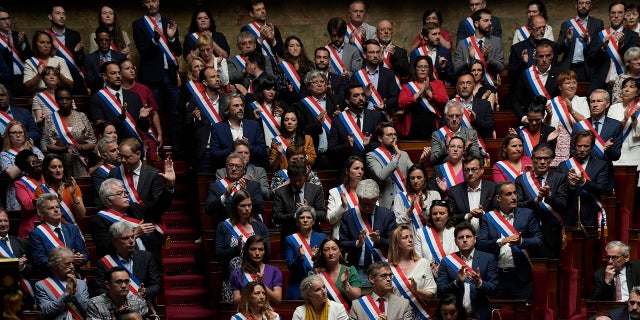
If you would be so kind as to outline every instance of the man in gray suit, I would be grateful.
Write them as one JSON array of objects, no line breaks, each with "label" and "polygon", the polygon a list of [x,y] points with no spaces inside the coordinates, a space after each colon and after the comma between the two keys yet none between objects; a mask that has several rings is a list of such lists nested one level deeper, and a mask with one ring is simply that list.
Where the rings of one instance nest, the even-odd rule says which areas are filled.
[{"label": "man in gray suit", "polygon": [[386,262],[375,262],[370,265],[367,271],[369,281],[372,286],[372,293],[353,301],[352,307],[350,313],[350,319],[370,319],[363,307],[362,301],[368,300],[369,295],[377,306],[384,318],[380,317],[379,319],[386,319],[390,320],[397,319],[414,319],[413,312],[408,300],[404,298],[391,293],[394,287],[392,281],[393,276],[390,265]]},{"label": "man in gray suit", "polygon": [[[492,36],[492,29],[493,31],[491,12],[487,9],[481,9],[476,11],[472,14],[472,18],[475,29],[475,34],[467,38],[458,40],[454,57],[454,67],[456,74],[464,67],[474,60],[484,60],[486,63],[486,68],[493,79],[504,70],[504,54],[502,41],[500,37]],[[476,57],[476,53],[483,58]]]},{"label": "man in gray suit", "polygon": [[431,149],[430,160],[433,165],[441,164],[448,161],[449,157],[446,151],[446,147],[450,139],[454,136],[458,136],[464,139],[467,151],[467,155],[475,157],[481,157],[479,144],[476,131],[472,129],[464,127],[461,124],[463,113],[463,107],[461,103],[452,99],[445,106],[445,126],[432,133],[431,142]]},{"label": "man in gray suit", "polygon": [[[332,62],[331,63],[332,67],[331,71],[346,78],[348,78],[352,73],[357,71],[362,68],[362,56],[356,47],[344,39],[347,31],[347,23],[341,18],[335,17],[330,19],[327,25],[327,31],[330,37],[330,42],[327,46],[327,49],[329,49]],[[333,62],[335,60],[341,60],[345,67],[341,70],[337,70]]]},{"label": "man in gray suit", "polygon": [[[246,168],[245,175],[249,180],[257,181],[260,184],[262,196],[264,200],[269,200],[271,197],[271,191],[268,184],[266,172],[264,168],[256,166],[250,163],[250,145],[244,140],[239,139],[234,141],[232,153],[236,153],[243,156]],[[225,167],[215,171],[216,180],[221,180],[227,177],[227,168]]]}]

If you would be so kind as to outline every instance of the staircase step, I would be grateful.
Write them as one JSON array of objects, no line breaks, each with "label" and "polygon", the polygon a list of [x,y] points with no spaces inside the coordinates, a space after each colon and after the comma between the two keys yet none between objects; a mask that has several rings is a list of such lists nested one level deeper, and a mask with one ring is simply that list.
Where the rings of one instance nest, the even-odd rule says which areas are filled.
[{"label": "staircase step", "polygon": [[167,319],[173,320],[192,319],[199,319],[206,320],[211,319],[212,315],[212,311],[208,308],[203,306],[167,306],[166,311]]},{"label": "staircase step", "polygon": [[172,306],[186,306],[207,305],[209,302],[208,290],[203,288],[193,288],[189,289],[164,289],[165,297],[165,304],[167,307]]},{"label": "staircase step", "polygon": [[202,275],[175,275],[173,276],[165,276],[163,280],[164,282],[163,288],[166,290],[195,289],[200,289],[207,285],[206,278]]},{"label": "staircase step", "polygon": [[167,258],[178,257],[195,257],[195,256],[201,248],[201,244],[196,243],[182,242],[178,242],[174,243],[172,242],[169,248],[162,249],[162,255],[163,259]]},{"label": "staircase step", "polygon": [[194,274],[194,266],[195,262],[194,257],[171,257],[162,259],[163,269],[165,275],[181,273],[182,274]]},{"label": "staircase step", "polygon": [[178,211],[174,212],[172,211],[168,211],[163,215],[162,220],[167,229],[175,229],[190,228],[195,225],[193,217],[184,211]]},{"label": "staircase step", "polygon": [[[176,195],[172,202],[167,210],[167,212],[187,211],[187,210],[192,209],[195,204],[195,202],[186,200],[178,195]],[[178,189],[180,185],[176,183],[176,189]]]},{"label": "staircase step", "polygon": [[172,242],[193,242],[200,236],[200,232],[194,228],[169,228],[166,233],[170,238]]}]

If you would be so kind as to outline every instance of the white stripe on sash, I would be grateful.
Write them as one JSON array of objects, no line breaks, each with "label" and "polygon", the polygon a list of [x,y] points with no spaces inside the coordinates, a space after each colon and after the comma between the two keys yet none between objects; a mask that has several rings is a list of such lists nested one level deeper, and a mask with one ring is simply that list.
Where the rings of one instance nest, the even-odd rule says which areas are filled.
[{"label": "white stripe on sash", "polygon": [[39,233],[40,233],[44,240],[48,245],[48,247],[54,248],[59,247],[63,247],[65,246],[63,242],[62,242],[54,231],[50,229],[47,225],[43,223],[38,226],[33,230],[35,230]]},{"label": "white stripe on sash", "polygon": [[36,97],[42,101],[43,103],[51,112],[52,113],[56,112],[60,109],[55,99],[50,93],[45,90],[36,94]]},{"label": "white stripe on sash", "polygon": [[301,101],[314,116],[316,118],[321,114],[319,113],[325,112],[325,116],[322,122],[322,126],[327,134],[329,133],[332,125],[332,121],[328,114],[327,114],[325,109],[318,103],[316,99],[311,96],[309,96],[302,99]]},{"label": "white stripe on sash", "polygon": [[44,193],[51,194],[53,194],[59,197],[59,206],[62,214],[69,223],[76,224],[77,226],[77,223],[72,211],[68,206],[60,197],[57,192],[50,188],[45,184],[40,184],[40,188],[42,189]]},{"label": "white stripe on sash", "polygon": [[107,270],[117,266],[121,267],[127,271],[131,280],[129,286],[129,290],[133,295],[139,296],[139,292],[141,285],[141,281],[136,278],[134,274],[127,269],[118,258],[110,255],[106,255],[100,259],[107,266]]},{"label": "white stripe on sash", "polygon": [[535,95],[540,96],[545,96],[548,100],[551,99],[550,95],[546,89],[545,86],[536,70],[536,64],[526,69],[525,73],[528,81],[530,85],[533,90]]},{"label": "white stripe on sash", "polygon": [[[0,48],[9,50],[10,51],[12,55],[13,67],[19,69],[21,73],[22,72],[24,71],[24,63],[20,56],[20,55],[16,48],[9,45],[9,41],[8,38],[1,34],[0,35]],[[11,37],[11,33],[9,33],[9,37]]]},{"label": "white stripe on sash", "polygon": [[385,313],[381,312],[377,304],[370,295],[366,295],[357,299],[356,302],[360,304],[361,305],[369,320],[378,320],[380,315],[384,314]]},{"label": "white stripe on sash", "polygon": [[2,111],[0,111],[0,123],[1,123],[6,126],[8,123],[14,120],[14,118],[6,112]]},{"label": "white stripe on sash", "polygon": [[[421,106],[427,111],[435,114],[440,117],[440,112],[431,105],[428,100],[424,97],[420,97],[418,101]],[[417,94],[420,90],[420,84],[416,81],[412,81],[414,82],[408,82],[406,85],[412,93],[413,94]]]},{"label": "white stripe on sash", "polygon": [[126,109],[126,101],[123,106],[118,100],[106,87],[98,91],[98,95],[105,103],[109,108],[116,116],[120,116],[124,110],[126,112],[124,124],[127,129],[131,134],[134,137],[142,143],[142,140],[138,133],[137,128],[135,121],[130,113]]},{"label": "white stripe on sash", "polygon": [[359,28],[355,27],[352,23],[347,23],[347,28],[346,37],[350,39],[353,34],[353,45],[358,49],[360,54],[362,55],[363,53],[363,43]]},{"label": "white stripe on sash", "polygon": [[319,274],[323,281],[325,285],[326,291],[330,299],[336,302],[340,302],[345,308],[350,313],[350,307],[346,299],[342,295],[335,284],[331,279],[327,272],[323,272]]},{"label": "white stripe on sash", "polygon": [[[21,275],[20,276],[19,282],[23,290],[23,291],[31,297],[34,297],[34,292],[30,282]],[[2,242],[0,240],[0,257],[18,259],[9,248],[9,247]]]},{"label": "white stripe on sash", "polygon": [[[590,196],[595,204],[599,207],[598,218],[598,231],[600,232],[602,228],[606,228],[606,212],[604,207],[597,197],[593,194],[584,189],[581,189],[581,192]],[[577,171],[582,173],[585,179],[592,181],[590,177],[584,168],[577,159],[574,157],[564,161],[569,169],[573,169]]]},{"label": "white stripe on sash", "polygon": [[130,202],[134,202],[139,204],[144,205],[143,201],[139,195],[132,179],[132,184],[130,184],[126,176],[126,170],[123,164],[115,168],[116,177],[123,182],[124,187],[129,194],[128,198],[129,198]]},{"label": "white stripe on sash", "polygon": [[[349,111],[342,111],[338,116],[347,130],[348,134],[352,134],[354,143],[361,152],[365,151],[364,140],[364,135],[361,130],[357,125],[353,117]],[[363,113],[361,121],[364,122],[364,113]]]},{"label": "white stripe on sash", "polygon": [[527,156],[530,157],[532,156],[533,148],[535,147],[534,144],[533,135],[524,126],[520,126],[519,129],[519,134],[523,140],[524,149]]},{"label": "white stripe on sash", "polygon": [[[167,38],[164,34],[161,34],[157,42],[161,50],[164,54],[168,62],[172,63],[174,66],[178,66],[177,59],[173,53],[170,49]],[[146,26],[151,35],[152,38],[155,37],[155,29],[158,28],[162,29],[162,27],[158,25],[154,18],[147,15],[146,14],[143,18]]]},{"label": "white stripe on sash", "polygon": [[243,71],[246,67],[247,58],[240,55],[235,55],[233,59],[236,64],[240,66]]},{"label": "white stripe on sash", "polygon": [[303,254],[305,263],[309,269],[313,268],[313,257],[312,250],[310,246],[310,243],[305,240],[299,232],[291,235],[287,237],[287,241],[291,242],[294,246],[296,253],[298,248],[302,247]]},{"label": "white stripe on sash", "polygon": [[358,206],[358,199],[354,191],[355,190],[347,191],[347,190],[345,185],[341,185],[337,187],[337,190],[339,194],[340,195],[344,194],[347,202],[347,210],[349,210]]},{"label": "white stripe on sash", "polygon": [[390,268],[394,276],[392,279],[394,286],[402,296],[408,300],[413,309],[414,313],[419,319],[426,320],[430,319],[428,312],[429,308],[422,300],[418,295],[418,294],[411,289],[411,284],[402,270],[399,265],[397,265]]},{"label": "white stripe on sash", "polygon": [[518,32],[522,38],[524,40],[529,38],[530,34],[528,26],[523,26],[518,29]]},{"label": "white stripe on sash", "polygon": [[505,160],[506,161],[499,161],[495,164],[498,169],[508,177],[511,182],[515,183],[516,178],[520,175],[520,172],[517,170],[510,164]]},{"label": "white stripe on sash", "polygon": [[[221,179],[216,183],[219,188],[224,192],[228,186],[228,185],[232,183],[230,179],[228,178],[225,178]],[[233,196],[238,190],[238,184],[234,182],[234,186],[228,198],[231,200]]]},{"label": "white stripe on sash", "polygon": [[84,79],[84,76],[80,67],[76,64],[75,59],[70,49],[66,47],[66,46],[53,32],[50,28],[45,30],[53,39],[57,45],[57,55],[61,57],[67,63],[68,67],[74,70]]},{"label": "white stripe on sash", "polygon": [[261,119],[266,126],[274,137],[279,136],[280,134],[280,127],[278,123],[273,115],[267,106],[258,102],[259,101],[255,101],[248,105],[254,110],[260,110],[259,114]]},{"label": "white stripe on sash", "polygon": [[280,66],[287,77],[291,83],[296,92],[299,93],[300,91],[301,84],[301,80],[299,75],[292,64],[286,61],[282,61],[281,63],[280,61]]},{"label": "white stripe on sash", "polygon": [[286,151],[290,144],[286,138],[284,136],[280,135],[279,136],[275,136],[272,140],[276,145],[280,145],[281,146],[282,154],[286,159]]},{"label": "white stripe on sash", "polygon": [[434,228],[426,226],[422,227],[421,231],[424,235],[429,249],[433,258],[436,263],[440,263],[446,254],[437,232]]},{"label": "white stripe on sash", "polygon": [[[536,178],[534,172],[530,171],[522,175],[524,185],[530,195],[530,196],[534,198],[538,196],[540,188],[542,187]],[[557,220],[560,216],[550,205],[543,201],[539,201],[538,204],[541,210],[548,214],[552,216]],[[563,221],[557,221],[561,224]]]},{"label": "white stripe on sash", "polygon": [[[393,157],[387,149],[383,147],[379,147],[373,150],[373,154],[381,161],[384,166],[388,166],[393,160]],[[391,177],[398,189],[402,192],[406,192],[406,184],[405,179],[400,170],[401,169],[397,167],[392,173]]]},{"label": "white stripe on sash", "polygon": [[342,75],[343,72],[347,70],[345,65],[342,59],[334,47],[330,44],[324,47],[330,51],[330,63],[332,67],[336,74],[341,75]]},{"label": "white stripe on sash", "polygon": [[454,171],[454,170],[453,166],[448,162],[446,162],[440,165],[439,166],[441,171],[449,189],[455,186],[461,182],[460,180],[459,182],[457,175]]},{"label": "white stripe on sash", "polygon": [[[474,36],[470,36],[464,40],[466,47],[472,49],[474,52],[469,52],[469,56],[471,56],[475,59],[480,61],[484,65],[485,71],[484,79],[489,85],[495,86],[493,78],[489,73],[488,66],[484,57]],[[466,18],[469,19],[471,18]]]},{"label": "white stripe on sash", "polygon": [[190,81],[186,83],[187,87],[194,97],[200,110],[206,115],[211,124],[215,124],[223,120],[222,119],[218,112],[215,110],[215,106],[213,104],[206,95],[205,88],[200,84],[194,81]]},{"label": "white stripe on sash", "polygon": [[377,106],[380,106],[384,104],[384,100],[380,94],[367,73],[366,68],[364,68],[359,70],[355,73],[355,77],[365,90],[369,84],[371,89],[371,94],[368,99],[372,103]]},{"label": "white stripe on sash", "polygon": [[575,17],[567,21],[569,27],[573,27],[573,32],[577,39],[583,43],[584,44],[585,43],[584,38],[587,34],[587,30],[585,28],[581,23],[577,21]]},{"label": "white stripe on sash", "polygon": [[[603,139],[597,132],[593,126],[589,119],[584,119],[576,124],[579,130],[588,130],[594,133],[596,138],[595,144],[594,147],[595,152],[603,159],[606,159],[605,150],[604,145],[605,147],[605,142]],[[604,125],[604,123],[601,124]]]},{"label": "white stripe on sash", "polygon": [[[55,128],[60,138],[64,145],[75,150],[75,146],[79,144],[72,135],[70,130],[67,124],[65,119],[61,116],[60,116],[59,112],[55,112],[51,114],[52,120]],[[76,149],[76,155],[81,161],[86,168],[88,165],[88,159],[83,156]]]},{"label": "white stripe on sash", "polygon": [[[469,273],[474,273],[473,269],[467,264],[458,256],[454,253],[451,253],[443,258],[444,263],[445,263],[456,272],[457,272],[462,268],[463,268]],[[470,281],[468,277],[464,279],[466,280],[464,281],[475,287],[475,285]]]},{"label": "white stripe on sash", "polygon": [[[46,289],[44,290],[48,291],[54,295],[56,299],[59,299],[64,293],[66,289],[61,282],[57,279],[50,277],[42,280],[45,285]],[[83,320],[82,314],[77,307],[73,302],[70,302],[65,305],[65,309],[71,314],[72,318],[76,320]]]},{"label": "white stripe on sash", "polygon": [[551,104],[555,113],[558,117],[560,122],[568,133],[571,134],[575,123],[573,116],[569,113],[568,108],[562,97],[558,96],[551,100]]},{"label": "white stripe on sash", "polygon": [[615,68],[618,75],[624,73],[624,67],[623,60],[618,51],[619,45],[617,39],[613,35],[613,30],[610,28],[606,28],[598,33],[600,39],[604,42],[605,37],[609,36],[608,37],[607,52],[610,59]]},{"label": "white stripe on sash", "polygon": [[[271,46],[267,41],[266,39],[263,39],[260,43],[263,53],[264,54],[270,59],[273,64],[277,64],[277,59],[275,55],[272,50]],[[256,39],[256,41],[259,41],[260,37],[260,33],[262,28],[257,22],[253,22],[246,25],[247,28],[252,34]]]},{"label": "white stripe on sash", "polygon": [[380,249],[375,248],[373,243],[370,238],[370,234],[374,232],[372,228],[361,216],[359,207],[353,208],[353,213],[354,219],[358,228],[358,232],[362,232],[364,229],[366,234],[365,240],[365,244],[369,249],[372,255],[373,255],[374,261],[382,261],[386,259],[386,258]]}]

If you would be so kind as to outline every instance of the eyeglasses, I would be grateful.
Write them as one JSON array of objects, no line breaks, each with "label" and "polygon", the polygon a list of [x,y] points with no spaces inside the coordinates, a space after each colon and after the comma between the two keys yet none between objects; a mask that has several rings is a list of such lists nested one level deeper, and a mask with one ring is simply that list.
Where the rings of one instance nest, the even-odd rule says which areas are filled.
[{"label": "eyeglasses", "polygon": [[620,260],[620,258],[624,257],[622,256],[616,256],[609,255],[605,256],[605,261],[612,260],[615,262],[616,261]]},{"label": "eyeglasses", "polygon": [[111,283],[115,283],[117,285],[127,284],[126,285],[130,284],[130,279],[121,279],[117,280],[111,281]]},{"label": "eyeglasses", "polygon": [[535,27],[530,28],[535,32],[539,31],[543,31],[546,27],[546,24],[545,26]]},{"label": "eyeglasses", "polygon": [[388,274],[379,274],[378,277],[382,279],[391,279],[395,276],[391,273],[386,273]]},{"label": "eyeglasses", "polygon": [[113,194],[114,196],[123,197],[127,197],[129,196],[129,192],[127,191],[119,191]]},{"label": "eyeglasses", "polygon": [[481,169],[479,168],[465,168],[463,169],[464,173],[475,173],[479,171]]},{"label": "eyeglasses", "polygon": [[42,160],[33,160],[35,161],[30,161],[29,164],[33,167],[42,165]]},{"label": "eyeglasses", "polygon": [[244,165],[238,164],[232,164],[230,163],[226,165],[228,167],[226,168],[233,169],[244,169],[245,167]]}]

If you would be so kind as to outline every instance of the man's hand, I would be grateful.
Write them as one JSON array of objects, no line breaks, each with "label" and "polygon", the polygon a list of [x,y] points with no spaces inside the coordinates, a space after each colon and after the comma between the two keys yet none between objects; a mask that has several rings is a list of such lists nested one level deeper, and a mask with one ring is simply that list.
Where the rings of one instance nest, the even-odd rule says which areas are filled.
[{"label": "man's hand", "polygon": [[299,260],[303,260],[304,258],[304,252],[302,244],[301,246],[300,244],[297,251],[298,253],[298,258]]},{"label": "man's hand", "polygon": [[72,271],[67,274],[67,281],[65,291],[65,296],[71,296],[76,294],[77,292],[77,285],[75,275]]},{"label": "man's hand", "polygon": [[354,139],[353,134],[349,134],[347,137],[347,142],[349,146],[349,148],[353,148],[354,146]]},{"label": "man's hand", "polygon": [[78,252],[74,252],[73,264],[78,265],[82,265],[84,262],[84,256],[82,253]]},{"label": "man's hand", "polygon": [[538,195],[538,197],[540,201],[550,195],[550,187],[547,181],[545,181],[543,185],[539,190]]},{"label": "man's hand", "polygon": [[528,53],[528,49],[524,49],[521,54],[521,58],[523,62],[523,63],[528,64],[528,60],[529,58]]},{"label": "man's hand", "polygon": [[566,34],[566,39],[569,43],[573,38],[574,34],[574,29],[573,27],[569,27]]},{"label": "man's hand", "polygon": [[367,235],[366,234],[366,230],[363,229],[359,234],[357,242],[356,241],[356,246],[359,248],[361,248],[364,244],[366,240]]},{"label": "man's hand", "polygon": [[165,183],[165,187],[172,189],[174,188],[176,179],[176,175],[175,173],[172,159],[168,158],[164,160],[164,173],[159,173],[159,174],[163,179]]},{"label": "man's hand", "polygon": [[605,267],[604,274],[604,279],[606,284],[611,284],[616,274],[615,267],[612,265],[608,265]]},{"label": "man's hand", "polygon": [[380,232],[381,231],[377,230],[374,232],[369,234],[369,237],[373,243],[377,243],[379,242],[381,238],[380,236]]},{"label": "man's hand", "polygon": [[482,279],[481,278],[480,273],[480,269],[478,266],[477,271],[478,272],[475,272],[472,270],[471,269],[468,273],[469,280],[475,285],[473,286],[479,287],[481,284]]},{"label": "man's hand", "polygon": [[77,53],[78,52],[82,51],[84,47],[83,41],[81,41],[74,47],[73,51]]},{"label": "man's hand", "polygon": [[140,109],[139,113],[139,117],[141,118],[145,118],[149,116],[149,115],[152,111],[152,108],[146,104],[145,104],[142,109]]},{"label": "man's hand", "polygon": [[464,267],[462,267],[457,271],[456,275],[456,279],[459,283],[463,283],[465,280],[467,276],[466,271]]},{"label": "man's hand", "polygon": [[155,228],[153,224],[151,223],[146,223],[145,224],[144,219],[136,228],[134,233],[136,237],[139,237],[144,235],[153,233]]},{"label": "man's hand", "polygon": [[614,142],[613,138],[611,138],[605,142],[604,149],[606,151],[610,150],[614,143]]},{"label": "man's hand", "polygon": [[22,270],[25,266],[28,260],[26,255],[23,255],[23,256],[19,258],[19,270]]},{"label": "man's hand", "polygon": [[472,217],[480,219],[484,214],[485,213],[483,209],[482,205],[480,205],[476,208],[472,209],[469,213],[470,213]]},{"label": "man's hand", "polygon": [[438,63],[441,69],[444,69],[445,68],[448,61],[446,58],[442,57],[440,57],[438,61]]},{"label": "man's hand", "polygon": [[421,163],[425,163],[428,158],[429,158],[431,151],[431,147],[423,147],[423,150],[421,154],[418,162]]},{"label": "man's hand", "polygon": [[364,146],[368,146],[371,140],[371,134],[370,134],[366,132],[362,135],[364,136],[363,140],[363,144]]},{"label": "man's hand", "polygon": [[177,31],[177,22],[174,20],[170,20],[168,24],[167,25],[167,36],[168,40],[173,39],[174,39],[175,36]]}]

